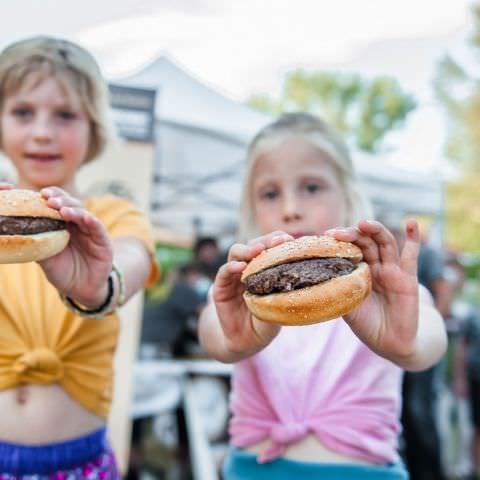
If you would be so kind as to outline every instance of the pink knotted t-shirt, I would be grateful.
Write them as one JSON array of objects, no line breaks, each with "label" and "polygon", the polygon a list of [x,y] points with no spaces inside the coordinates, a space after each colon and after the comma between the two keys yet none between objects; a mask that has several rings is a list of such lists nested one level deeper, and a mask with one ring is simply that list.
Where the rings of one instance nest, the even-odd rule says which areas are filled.
[{"label": "pink knotted t-shirt", "polygon": [[341,318],[316,325],[297,327],[284,327],[271,344],[260,353],[236,364],[233,378],[231,403],[233,416],[229,427],[233,445],[239,448],[244,448],[269,438],[272,443],[261,454],[257,460],[264,462],[280,457],[288,446],[300,441],[311,431],[328,448],[341,454],[378,464],[392,463],[398,460],[397,440],[400,429],[398,418],[401,402],[401,390],[402,369],[375,354],[357,338]]}]

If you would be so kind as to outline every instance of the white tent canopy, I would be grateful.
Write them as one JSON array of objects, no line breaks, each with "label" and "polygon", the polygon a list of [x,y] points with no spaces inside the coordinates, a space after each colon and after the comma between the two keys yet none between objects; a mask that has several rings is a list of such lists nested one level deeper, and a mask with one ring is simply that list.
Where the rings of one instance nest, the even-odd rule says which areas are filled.
[{"label": "white tent canopy", "polygon": [[[153,191],[152,206],[152,221],[158,226],[181,233],[191,233],[198,228],[203,234],[232,235],[236,229],[238,202],[240,195],[242,176],[244,171],[246,146],[258,130],[271,121],[271,117],[253,110],[226,97],[201,83],[163,55],[139,72],[126,78],[118,79],[114,83],[131,87],[155,89],[158,93],[155,114],[155,134],[156,152],[155,165],[156,179]],[[377,209],[413,213],[438,214],[441,208],[441,184],[437,179],[391,167],[377,158],[371,158],[364,155],[354,155],[354,161],[365,184],[366,189]]]},{"label": "white tent canopy", "polygon": [[158,122],[175,124],[205,131],[216,136],[224,136],[232,140],[244,144],[248,142],[258,129],[270,121],[270,117],[231,100],[203,84],[178,66],[167,57],[161,56],[137,73],[129,77],[121,79],[115,83],[129,86],[156,89],[158,93],[156,112]]},{"label": "white tent canopy", "polygon": [[384,213],[391,212],[401,214],[425,214],[435,216],[441,215],[443,204],[443,192],[442,179],[440,173],[434,173],[428,174],[402,169],[388,164],[388,155],[380,156],[367,155],[356,151],[354,155],[354,163],[370,198],[374,206],[376,212]]}]

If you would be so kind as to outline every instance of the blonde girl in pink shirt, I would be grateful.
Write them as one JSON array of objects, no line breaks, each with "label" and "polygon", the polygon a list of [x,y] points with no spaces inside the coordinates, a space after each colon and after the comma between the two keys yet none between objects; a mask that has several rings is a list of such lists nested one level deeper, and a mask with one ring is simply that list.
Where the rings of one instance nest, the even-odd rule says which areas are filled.
[{"label": "blonde girl in pink shirt", "polygon": [[[442,320],[425,291],[418,284],[416,274],[419,238],[416,221],[407,222],[405,243],[400,253],[393,235],[381,224],[373,220],[368,203],[363,195],[346,144],[334,130],[318,118],[307,114],[285,114],[258,134],[250,146],[242,203],[240,242],[231,247],[227,263],[221,267],[215,281],[210,302],[201,315],[199,330],[202,345],[211,356],[221,361],[236,363],[232,384],[230,433],[232,446],[224,466],[224,480],[272,478],[279,479],[407,479],[408,475],[399,459],[396,446],[399,432],[400,388],[402,369],[421,370],[436,362],[446,350],[446,336]],[[361,248],[372,272],[373,292],[361,306],[343,318],[309,326],[282,328],[259,321],[249,313],[243,300],[240,276],[248,261],[266,248],[306,235],[326,234],[340,240],[353,242]]]}]

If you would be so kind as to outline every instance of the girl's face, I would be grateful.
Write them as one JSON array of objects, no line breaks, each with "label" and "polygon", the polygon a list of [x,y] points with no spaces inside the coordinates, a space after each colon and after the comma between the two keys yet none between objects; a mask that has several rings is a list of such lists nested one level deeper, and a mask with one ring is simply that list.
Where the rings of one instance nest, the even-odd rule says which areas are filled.
[{"label": "girl's face", "polygon": [[6,156],[10,158],[18,172],[18,186],[37,190],[47,186],[55,185],[73,193],[75,189],[74,179],[76,171],[84,161],[88,152],[90,137],[90,122],[79,102],[73,103],[67,96],[59,81],[53,77],[49,77],[36,84],[33,88],[26,85],[5,99],[0,119],[1,125],[1,143]]},{"label": "girl's face", "polygon": [[337,173],[328,157],[312,147],[302,138],[292,138],[283,142],[258,158],[253,170],[252,190],[255,220],[262,235],[277,230],[282,230],[297,238],[306,235],[321,235],[329,228],[346,226],[346,202]]}]

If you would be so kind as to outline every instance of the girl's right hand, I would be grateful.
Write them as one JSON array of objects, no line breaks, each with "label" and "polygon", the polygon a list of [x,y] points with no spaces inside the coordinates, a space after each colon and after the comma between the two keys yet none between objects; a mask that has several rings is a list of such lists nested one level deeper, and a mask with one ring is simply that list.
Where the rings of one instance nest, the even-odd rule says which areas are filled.
[{"label": "girl's right hand", "polygon": [[283,231],[276,231],[252,240],[247,244],[235,244],[229,249],[228,262],[219,269],[213,286],[213,299],[219,320],[225,336],[227,350],[235,354],[249,355],[261,350],[270,343],[280,330],[280,326],[260,321],[250,313],[243,299],[245,288],[240,279],[241,275],[247,264],[251,260],[264,250],[294,239]]}]

